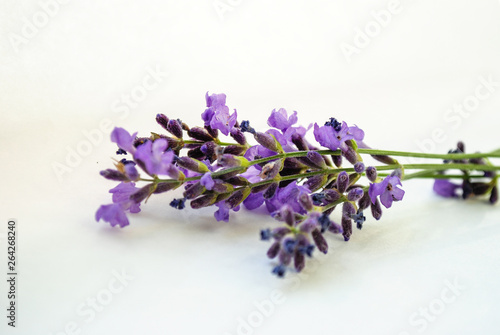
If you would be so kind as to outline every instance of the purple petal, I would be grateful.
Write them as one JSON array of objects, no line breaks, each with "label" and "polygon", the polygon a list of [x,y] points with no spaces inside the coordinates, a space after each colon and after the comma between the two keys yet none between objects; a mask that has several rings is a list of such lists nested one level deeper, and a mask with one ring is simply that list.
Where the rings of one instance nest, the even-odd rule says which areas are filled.
[{"label": "purple petal", "polygon": [[202,185],[208,190],[212,190],[215,184],[215,183],[211,176],[211,172],[208,172],[204,174],[200,180],[201,185]]},{"label": "purple petal", "polygon": [[332,150],[337,150],[339,147],[341,143],[340,142],[337,138],[335,132],[333,128],[329,126],[325,126],[319,127],[316,123],[314,126],[314,134],[316,141],[322,145],[323,146],[328,148]]},{"label": "purple petal", "polygon": [[364,138],[364,131],[355,125],[348,128],[350,134],[352,134],[354,139],[357,141],[362,141]]},{"label": "purple petal", "polygon": [[392,205],[393,200],[391,192],[385,192],[380,196],[380,200],[383,205],[387,208],[390,208]]},{"label": "purple petal", "polygon": [[228,222],[229,220],[229,209],[226,205],[225,201],[221,201],[217,203],[216,204],[216,205],[219,209],[214,213],[214,217],[215,217],[217,221],[223,221]]},{"label": "purple petal", "polygon": [[395,187],[393,187],[392,192],[391,191],[393,199],[398,201],[402,200],[405,193],[405,191],[399,188]]},{"label": "purple petal", "polygon": [[120,227],[124,227],[130,224],[124,211],[119,204],[111,204],[109,205],[102,205],[97,211],[95,215],[96,222],[102,219],[106,222],[109,222],[113,226],[119,225]]},{"label": "purple petal", "polygon": [[433,190],[439,195],[443,197],[458,197],[458,195],[457,191],[461,186],[444,179],[436,179],[433,186]]},{"label": "purple petal", "polygon": [[133,154],[134,153],[136,149],[133,145],[137,134],[137,132],[130,135],[125,129],[117,127],[115,127],[111,134],[111,141],[117,144],[119,148],[120,148],[128,152]]},{"label": "purple petal", "polygon": [[112,197],[113,203],[119,204],[124,203],[130,201],[130,199],[129,199],[131,195],[139,190],[139,188],[135,187],[135,183],[132,182],[128,183],[122,182],[115,187],[109,190],[109,192],[113,194]]},{"label": "purple petal", "polygon": [[253,210],[259,207],[264,203],[264,199],[262,193],[256,193],[254,194],[250,194],[243,202],[244,205],[246,209],[251,210]]},{"label": "purple petal", "polygon": [[215,94],[209,95],[207,91],[205,96],[206,102],[206,106],[209,107],[213,107],[216,109],[219,107],[225,106],[226,102],[226,95],[222,93],[223,94]]}]

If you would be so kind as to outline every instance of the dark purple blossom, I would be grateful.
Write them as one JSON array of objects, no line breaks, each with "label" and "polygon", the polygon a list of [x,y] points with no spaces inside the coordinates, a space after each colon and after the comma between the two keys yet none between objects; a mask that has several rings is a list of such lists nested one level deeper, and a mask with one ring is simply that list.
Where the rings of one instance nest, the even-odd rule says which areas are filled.
[{"label": "dark purple blossom", "polygon": [[373,204],[375,204],[377,196],[380,196],[380,202],[387,208],[391,208],[393,201],[398,201],[402,200],[405,192],[401,189],[396,186],[402,186],[400,178],[397,176],[387,176],[382,182],[378,183],[374,183],[370,184],[369,191],[369,195],[371,199]]}]

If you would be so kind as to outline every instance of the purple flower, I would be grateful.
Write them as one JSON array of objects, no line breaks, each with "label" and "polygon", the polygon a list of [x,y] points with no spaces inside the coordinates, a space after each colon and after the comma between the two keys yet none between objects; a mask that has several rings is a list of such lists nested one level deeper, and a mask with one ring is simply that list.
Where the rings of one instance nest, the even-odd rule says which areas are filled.
[{"label": "purple flower", "polygon": [[266,206],[269,212],[271,213],[275,212],[281,208],[282,206],[286,204],[290,205],[294,212],[301,214],[305,214],[306,212],[300,203],[298,199],[301,193],[309,194],[310,190],[306,187],[301,185],[297,185],[295,180],[283,188],[279,188],[274,196],[270,199],[266,199]]},{"label": "purple flower", "polygon": [[134,142],[136,138],[137,132],[130,135],[125,129],[117,127],[115,127],[111,134],[111,141],[117,144],[120,149],[124,150],[133,154],[136,150],[134,146]]},{"label": "purple flower", "polygon": [[217,129],[221,131],[223,134],[227,136],[233,128],[236,123],[237,118],[237,114],[236,109],[233,114],[230,115],[228,110],[223,110],[221,111],[216,111],[210,123],[210,125],[213,129]]},{"label": "purple flower", "polygon": [[292,115],[288,117],[288,115],[285,109],[281,108],[277,111],[275,109],[271,112],[271,116],[269,117],[267,122],[269,126],[276,128],[280,130],[284,133],[285,133],[287,129],[297,122],[298,118],[297,117],[297,113],[295,110]]},{"label": "purple flower", "polygon": [[[296,111],[291,115],[289,117],[285,109],[282,108],[277,111],[275,110],[271,111],[271,115],[268,119],[268,125],[277,129],[269,129],[266,133],[273,135],[276,139],[282,146],[285,152],[290,152],[295,150],[291,145],[293,144],[292,140],[292,136],[304,137],[307,131],[311,128],[312,123],[307,129],[301,126],[297,127],[293,127],[294,124],[297,123],[297,113]],[[279,129],[280,131],[276,130]]]},{"label": "purple flower", "polygon": [[140,212],[140,204],[130,200],[130,196],[141,189],[135,187],[135,182],[126,183],[122,182],[108,192],[113,194],[112,198],[113,204],[103,205],[97,210],[95,217],[96,221],[102,219],[106,222],[109,222],[113,226],[119,225],[121,228],[129,224],[125,211],[129,211],[132,213],[136,213]]},{"label": "purple flower", "polygon": [[149,175],[157,174],[155,175],[168,175],[175,179],[179,171],[172,165],[174,154],[172,150],[165,151],[168,145],[166,139],[158,139],[153,142],[148,141],[138,147],[136,153],[134,154],[134,158],[143,162]]},{"label": "purple flower", "polygon": [[230,116],[229,109],[226,105],[226,94],[213,94],[209,96],[207,91],[206,96],[206,100],[207,108],[202,114],[202,118],[205,122],[205,126],[210,126],[211,128],[220,130],[223,134],[227,136],[233,128],[236,123],[237,117],[236,111]]},{"label": "purple flower", "polygon": [[319,127],[316,123],[314,126],[314,135],[316,140],[323,146],[328,148],[332,150],[336,150],[340,148],[343,151],[347,151],[348,149],[346,141],[353,139],[357,141],[362,141],[364,137],[364,133],[361,129],[356,126],[348,127],[346,122],[342,122],[342,124],[340,127],[332,125],[327,125]]},{"label": "purple flower", "polygon": [[108,192],[112,193],[112,199],[113,203],[120,204],[124,210],[128,210],[132,213],[136,213],[140,212],[140,204],[137,204],[130,200],[130,196],[140,190],[139,188],[135,187],[135,183],[128,183],[122,182]]},{"label": "purple flower", "polygon": [[215,184],[215,183],[211,176],[211,172],[207,172],[201,177],[200,181],[201,185],[205,187],[208,190],[212,190]]},{"label": "purple flower", "polygon": [[[214,213],[214,217],[215,217],[217,221],[223,221],[228,222],[229,220],[229,214],[230,208],[226,201],[219,201],[219,202],[215,204],[219,209]],[[239,211],[240,207],[239,205],[232,209],[235,211]]]},{"label": "purple flower", "polygon": [[436,179],[433,186],[433,190],[439,195],[443,197],[451,197],[455,198],[459,196],[457,190],[461,188],[461,186],[444,179]]},{"label": "purple flower", "polygon": [[377,196],[381,195],[380,196],[380,202],[387,208],[391,208],[393,201],[398,201],[402,200],[405,192],[401,189],[396,186],[402,186],[400,178],[397,176],[387,176],[382,182],[378,183],[374,183],[370,184],[369,191],[369,195],[373,204],[375,204]]},{"label": "purple flower", "polygon": [[118,225],[122,228],[130,224],[124,210],[119,204],[110,204],[108,205],[104,205],[100,206],[95,215],[96,222],[102,219],[106,222],[109,222],[113,227]]}]

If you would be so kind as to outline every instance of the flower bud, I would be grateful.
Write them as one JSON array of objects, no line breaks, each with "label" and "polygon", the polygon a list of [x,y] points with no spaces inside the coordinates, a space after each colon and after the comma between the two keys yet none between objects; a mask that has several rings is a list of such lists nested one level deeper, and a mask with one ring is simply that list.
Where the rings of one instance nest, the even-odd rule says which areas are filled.
[{"label": "flower bud", "polygon": [[369,207],[371,202],[371,200],[368,192],[364,192],[364,194],[360,200],[359,198],[358,205],[359,210],[363,210]]},{"label": "flower bud", "polygon": [[264,147],[272,151],[277,152],[279,151],[275,138],[273,136],[266,133],[260,133],[260,132],[254,134],[255,140]]},{"label": "flower bud", "polygon": [[377,177],[377,171],[375,167],[371,166],[369,166],[366,170],[365,172],[367,177],[369,181],[374,182],[376,181]]},{"label": "flower bud", "polygon": [[324,159],[322,155],[321,155],[315,151],[309,151],[306,156],[307,158],[313,165],[314,166],[318,168],[324,169],[327,167]]},{"label": "flower bud", "polygon": [[129,179],[126,175],[116,170],[110,169],[105,169],[107,170],[100,171],[100,175],[107,179],[117,181],[128,181]]},{"label": "flower bud", "polygon": [[167,127],[167,131],[168,131],[172,134],[178,138],[182,138],[183,133],[182,130],[182,125],[180,121],[172,119],[168,121]]},{"label": "flower bud", "polygon": [[328,252],[328,246],[327,242],[321,233],[318,229],[314,229],[311,234],[315,244],[319,250],[325,254]]},{"label": "flower bud", "polygon": [[342,221],[342,226],[343,234],[342,232],[345,242],[349,241],[350,237],[352,234],[352,222],[351,218],[344,216],[342,216],[341,223]]},{"label": "flower bud", "polygon": [[206,189],[200,182],[197,182],[188,186],[183,194],[184,197],[189,200],[193,199],[204,193]]},{"label": "flower bud", "polygon": [[324,186],[327,181],[328,176],[324,175],[316,175],[318,176],[309,177],[307,181],[303,185],[308,188],[311,192],[314,192]]},{"label": "flower bud", "polygon": [[225,193],[232,192],[234,189],[234,187],[230,184],[222,181],[218,179],[216,179],[214,185],[212,189],[215,193]]},{"label": "flower bud", "polygon": [[342,150],[342,155],[352,164],[354,165],[359,160],[359,156],[355,149],[349,146],[348,145],[347,150],[343,151]]},{"label": "flower bud", "polygon": [[339,200],[341,196],[341,194],[335,189],[327,189],[323,191],[324,195],[324,200],[327,204],[335,202]]},{"label": "flower bud", "polygon": [[229,154],[222,154],[218,159],[218,165],[225,167],[234,167],[241,166],[248,167],[249,165],[249,161],[245,158],[241,156],[237,156]]},{"label": "flower bud", "polygon": [[281,245],[279,241],[275,241],[268,250],[267,252],[267,256],[271,259],[275,258],[280,250]]},{"label": "flower bud", "polygon": [[295,216],[293,210],[290,205],[286,205],[288,204],[284,205],[283,205],[280,210],[280,216],[283,221],[285,221],[286,224],[292,227],[295,225]]},{"label": "flower bud", "polygon": [[262,167],[262,171],[259,175],[262,179],[266,180],[267,179],[272,179],[276,177],[281,169],[282,165],[281,160],[277,160],[268,163]]},{"label": "flower bud", "polygon": [[231,177],[227,179],[226,178],[226,182],[234,186],[246,186],[250,185],[250,183],[246,178],[239,176],[234,176],[236,177]]},{"label": "flower bud", "polygon": [[357,187],[350,190],[347,195],[347,199],[350,201],[355,201],[359,200],[363,197],[364,193],[363,189]]},{"label": "flower bud", "polygon": [[361,173],[365,170],[365,166],[363,162],[357,162],[354,164],[354,168],[355,172],[360,173]]},{"label": "flower bud", "polygon": [[188,130],[187,133],[191,138],[205,142],[212,141],[215,139],[210,135],[206,129],[199,127],[193,127]]},{"label": "flower bud", "polygon": [[196,209],[209,206],[214,204],[217,198],[217,194],[206,194],[208,195],[203,195],[191,201],[190,204],[191,208]]},{"label": "flower bud", "polygon": [[293,143],[294,143],[298,150],[302,151],[306,151],[309,150],[308,145],[305,139],[301,136],[297,134],[293,134],[291,139]]},{"label": "flower bud", "polygon": [[377,220],[379,220],[380,219],[382,215],[382,211],[380,203],[378,199],[379,198],[376,198],[375,203],[372,203],[370,204],[372,216]]},{"label": "flower bud", "polygon": [[235,127],[231,130],[230,135],[237,143],[241,145],[245,145],[247,143],[246,138],[242,131],[239,129]]},{"label": "flower bud", "polygon": [[145,199],[154,191],[155,185],[151,183],[141,188],[130,196],[130,200],[137,204],[141,202]]},{"label": "flower bud", "polygon": [[299,193],[298,201],[303,208],[307,211],[311,211],[313,209],[313,205],[312,201],[310,197],[307,193],[301,193],[300,195]]},{"label": "flower bud", "polygon": [[343,172],[340,172],[337,178],[337,188],[340,193],[344,193],[346,191],[349,184],[349,176],[345,171],[341,171]]},{"label": "flower bud", "polygon": [[[187,156],[191,158],[197,159],[201,159],[205,157],[207,155],[202,151],[203,145],[202,147],[198,147],[191,149],[187,152]],[[213,161],[213,159],[208,159],[211,161]],[[210,143],[212,142],[207,142]],[[208,156],[207,158],[209,158]]]},{"label": "flower bud", "polygon": [[226,203],[230,209],[233,209],[239,205],[245,200],[250,193],[250,189],[248,188],[244,188],[246,189],[239,190],[233,193],[226,201]]},{"label": "flower bud", "polygon": [[217,138],[218,136],[218,131],[217,129],[213,129],[210,125],[206,125],[205,128],[210,135],[214,138]]},{"label": "flower bud", "polygon": [[335,222],[333,221],[331,221],[331,223],[328,229],[328,231],[333,232],[331,233],[338,234],[343,233],[343,230],[341,226]]},{"label": "flower bud", "polygon": [[225,147],[223,151],[225,154],[229,154],[236,155],[238,156],[243,154],[246,150],[247,149],[243,146],[237,145],[229,145]]},{"label": "flower bud", "polygon": [[305,266],[305,257],[303,253],[298,250],[296,250],[294,254],[294,266],[297,272],[301,272],[302,270]]},{"label": "flower bud", "polygon": [[163,114],[157,114],[156,117],[156,122],[166,130],[167,130],[167,126],[169,121],[169,118]]},{"label": "flower bud", "polygon": [[156,185],[156,188],[153,193],[158,194],[163,193],[176,188],[180,186],[182,184],[179,182],[161,182]]},{"label": "flower bud", "polygon": [[334,163],[336,167],[340,168],[342,165],[342,156],[340,155],[331,155],[333,163]]},{"label": "flower bud", "polygon": [[204,173],[209,172],[209,170],[207,166],[202,162],[198,160],[189,157],[183,156],[185,157],[181,157],[176,161],[177,165],[188,170],[200,173]]},{"label": "flower bud", "polygon": [[200,147],[201,152],[211,161],[215,160],[216,156],[216,151],[217,145],[213,142],[206,142],[205,144]]},{"label": "flower bud", "polygon": [[281,264],[285,265],[289,265],[291,261],[292,257],[292,254],[289,253],[284,250],[283,248],[283,246],[278,254],[278,259]]},{"label": "flower bud", "polygon": [[385,164],[390,165],[398,164],[398,161],[391,157],[384,155],[371,155],[371,157],[380,162]]}]

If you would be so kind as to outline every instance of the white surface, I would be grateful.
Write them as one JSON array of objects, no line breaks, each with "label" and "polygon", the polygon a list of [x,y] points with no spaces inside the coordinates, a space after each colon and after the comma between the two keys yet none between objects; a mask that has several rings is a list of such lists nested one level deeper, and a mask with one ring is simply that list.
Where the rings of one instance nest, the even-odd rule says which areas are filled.
[{"label": "white surface", "polygon": [[[255,303],[274,298],[278,288],[284,295],[257,327],[245,331],[249,334],[303,333],[372,334],[496,334],[500,295],[498,285],[500,224],[498,206],[439,199],[431,193],[431,181],[407,181],[405,201],[384,212],[381,222],[371,220],[346,243],[334,236],[329,239],[330,252],[306,268],[304,277],[292,274],[282,281],[269,274],[273,264],[264,257],[268,244],[258,240],[258,230],[275,224],[271,219],[243,211],[232,216],[230,224],[215,223],[211,211],[177,211],[167,206],[172,194],[152,198],[126,229],[114,229],[92,218],[99,204],[111,202],[107,190],[115,184],[98,176],[98,171],[111,167],[114,148],[106,135],[59,181],[51,166],[56,162],[64,164],[69,149],[74,149],[86,139],[82,132],[98,129],[103,119],[143,134],[160,130],[153,118],[159,111],[193,124],[199,123],[206,91],[228,93],[228,106],[238,109],[239,119],[251,119],[255,127],[263,127],[271,108],[280,107],[298,111],[301,122],[322,122],[332,115],[363,127],[372,146],[391,149],[418,150],[437,128],[442,129],[441,143],[425,144],[433,152],[445,152],[461,138],[471,151],[499,148],[499,86],[466,117],[445,120],[447,110],[475,93],[481,77],[500,81],[500,3],[496,1],[401,1],[402,11],[348,63],[339,46],[344,42],[352,44],[357,26],[362,29],[374,19],[369,12],[386,8],[389,2],[335,1],[231,1],[235,6],[220,19],[211,1],[148,1],[68,2],[16,52],[9,39],[23,30],[23,17],[30,18],[41,10],[37,1],[5,1],[1,2],[0,83],[2,190],[0,194],[1,250],[5,250],[5,228],[8,217],[19,221],[19,300],[18,329],[8,328],[2,315],[2,334],[59,334],[76,324],[79,334],[244,334],[240,319],[257,318]],[[155,67],[170,74],[133,109],[116,113],[121,95],[131,93]],[[87,299],[105,297],[109,282],[117,286],[113,271],[126,271],[133,279],[89,322]],[[424,323],[420,308],[432,308],[440,315]],[[0,281],[2,311],[7,301],[5,281]],[[454,294],[447,287],[456,280],[462,288]]]}]

